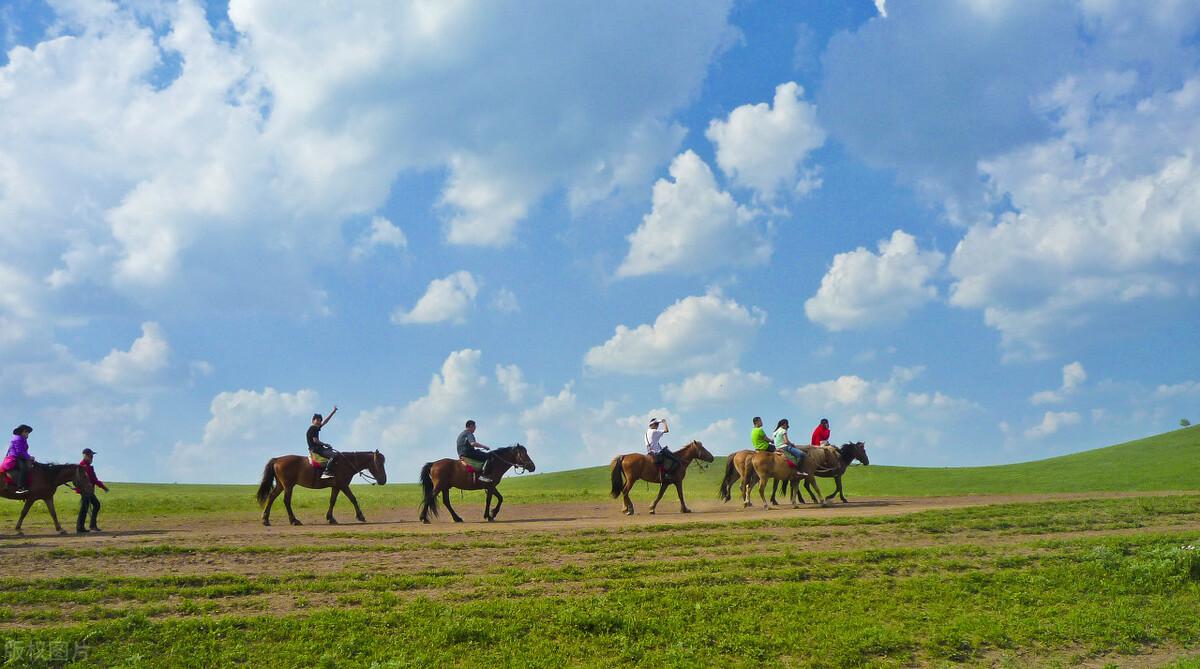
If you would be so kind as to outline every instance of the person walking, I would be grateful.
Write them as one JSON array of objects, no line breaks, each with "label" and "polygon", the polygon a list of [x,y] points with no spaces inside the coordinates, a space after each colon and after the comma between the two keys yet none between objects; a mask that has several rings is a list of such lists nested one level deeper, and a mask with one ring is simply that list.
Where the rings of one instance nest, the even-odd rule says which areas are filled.
[{"label": "person walking", "polygon": [[[82,452],[83,458],[79,464],[85,471],[93,487],[91,493],[85,493],[77,488],[75,490],[81,497],[81,503],[78,515],[76,532],[80,534],[91,532],[102,532],[97,523],[97,518],[101,505],[95,493],[95,487],[99,487],[107,493],[109,489],[107,485],[97,478],[93,465],[95,451],[86,447]],[[90,524],[89,529],[85,529],[84,522],[90,508]]]}]

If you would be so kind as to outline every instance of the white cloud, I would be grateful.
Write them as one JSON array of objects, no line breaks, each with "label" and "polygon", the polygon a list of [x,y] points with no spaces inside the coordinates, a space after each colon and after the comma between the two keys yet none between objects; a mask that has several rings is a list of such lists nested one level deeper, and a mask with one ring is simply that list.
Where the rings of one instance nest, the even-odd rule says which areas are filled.
[{"label": "white cloud", "polygon": [[1200,394],[1200,382],[1190,380],[1175,384],[1160,384],[1155,390],[1154,397],[1161,398],[1171,398],[1184,396],[1194,394]]},{"label": "white cloud", "polygon": [[937,446],[946,430],[965,426],[965,422],[980,408],[974,402],[945,394],[939,391],[921,392],[910,390],[911,384],[924,373],[924,367],[894,367],[887,380],[869,380],[852,374],[825,381],[811,383],[781,394],[791,400],[810,417],[811,426],[793,418],[793,431],[806,437],[805,428],[815,427],[819,414],[829,417],[835,441],[862,440],[882,451],[891,453],[912,452]]},{"label": "white cloud", "polygon": [[510,314],[519,313],[521,309],[518,299],[513,291],[507,288],[501,288],[494,293],[489,306],[494,311],[504,314]]},{"label": "white cloud", "polygon": [[495,369],[495,375],[498,383],[504,391],[506,396],[511,403],[520,403],[532,388],[525,380],[523,372],[515,363],[505,366],[497,365]]},{"label": "white cloud", "polygon": [[[166,470],[178,481],[229,481],[233,476],[240,482],[250,482],[261,470],[247,467],[234,472],[229,465],[235,457],[244,461],[265,463],[270,457],[303,452],[302,434],[312,413],[319,409],[316,391],[303,389],[293,393],[284,392],[268,387],[261,391],[241,390],[218,393],[210,404],[210,417],[200,441],[193,443],[177,442],[165,459]],[[336,444],[336,440],[323,433],[323,439]]]},{"label": "white cloud", "polygon": [[888,16],[886,5],[886,0],[874,0],[874,4],[879,15],[884,18],[887,18]]},{"label": "white cloud", "polygon": [[444,278],[431,281],[425,293],[408,312],[398,309],[392,314],[392,322],[399,324],[428,324],[450,321],[460,324],[465,322],[466,316],[474,304],[478,291],[478,285],[474,277],[467,271],[458,271]]},{"label": "white cloud", "polygon": [[1192,79],[1180,89],[1139,99],[1135,105],[1117,104],[1137,81],[1131,74],[1061,82],[1041,102],[1057,116],[1058,136],[991,159],[980,166],[993,193],[1010,197],[1015,210],[1000,217],[995,225],[975,225],[958,245],[949,266],[957,280],[951,291],[951,304],[983,310],[986,323],[1000,331],[1006,355],[1023,357],[1046,357],[1057,340],[1073,335],[1098,315],[1137,301],[1175,297],[1194,289],[1192,261],[1200,247],[1200,168],[1188,147],[1200,145],[1200,78]]},{"label": "white cloud", "polygon": [[138,383],[143,383],[165,368],[169,361],[170,347],[159,325],[153,322],[142,324],[142,335],[134,341],[128,351],[114,350],[98,362],[86,364],[86,369],[100,383],[110,386],[120,387]]},{"label": "white cloud", "polygon": [[901,230],[895,230],[890,239],[879,242],[877,255],[862,247],[836,255],[815,296],[805,301],[804,310],[809,319],[833,331],[856,329],[902,320],[912,311],[937,297],[937,288],[930,283],[943,264],[944,256],[936,251],[923,251],[918,248],[915,238]]},{"label": "white cloud", "polygon": [[1080,423],[1081,419],[1079,414],[1075,412],[1054,412],[1048,411],[1044,414],[1042,422],[1026,430],[1024,434],[1027,438],[1036,439],[1051,435],[1057,432],[1063,427],[1077,425]]},{"label": "white cloud", "polygon": [[716,146],[716,161],[724,173],[736,184],[753,189],[760,198],[771,202],[781,189],[805,194],[819,185],[812,169],[807,169],[802,180],[800,168],[808,154],[824,144],[825,134],[817,120],[815,107],[801,100],[805,90],[793,81],[777,86],[773,106],[764,103],[743,105],[733,110],[726,120],[714,119],[709,126],[705,135]]},{"label": "white cloud", "polygon": [[589,349],[584,361],[587,368],[595,372],[652,375],[735,367],[738,360],[766,319],[766,313],[755,307],[749,309],[715,291],[705,295],[688,297],[677,301],[658,316],[653,324],[643,324],[633,329],[619,324],[613,337],[603,344]]},{"label": "white cloud", "polygon": [[671,181],[662,178],[654,185],[651,212],[644,216],[642,224],[627,238],[630,246],[628,255],[617,270],[617,277],[628,277],[659,273],[693,274],[707,272],[720,267],[765,263],[771,255],[771,245],[755,226],[752,213],[740,206],[729,193],[720,190],[708,165],[690,149],[676,157],[670,168]]},{"label": "white cloud", "polygon": [[686,409],[707,404],[716,404],[760,390],[769,386],[770,380],[763,374],[756,372],[744,372],[736,368],[731,370],[717,373],[701,372],[676,384],[665,384],[661,389],[665,400]]},{"label": "white cloud", "polygon": [[403,250],[407,247],[407,239],[403,231],[386,218],[377,215],[372,220],[368,229],[359,237],[351,251],[351,259],[360,260],[372,254],[377,248],[386,247]]},{"label": "white cloud", "polygon": [[1073,394],[1086,379],[1087,375],[1083,366],[1080,362],[1076,361],[1063,366],[1062,371],[1062,384],[1058,390],[1039,391],[1032,396],[1030,402],[1035,405],[1064,402],[1067,396]]}]

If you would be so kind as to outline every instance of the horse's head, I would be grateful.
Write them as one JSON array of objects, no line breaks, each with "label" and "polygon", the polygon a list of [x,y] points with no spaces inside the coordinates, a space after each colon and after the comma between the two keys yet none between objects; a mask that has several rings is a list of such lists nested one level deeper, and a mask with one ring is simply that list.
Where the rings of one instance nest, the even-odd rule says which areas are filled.
[{"label": "horse's head", "polygon": [[857,459],[862,465],[869,465],[869,458],[868,458],[864,442],[852,442],[849,446],[854,459]]},{"label": "horse's head", "polygon": [[387,478],[385,467],[385,456],[379,450],[375,450],[372,455],[368,468],[372,477],[378,485],[385,485]]},{"label": "horse's head", "polygon": [[696,448],[695,458],[705,462],[713,462],[714,457],[703,445],[699,440],[694,440],[691,445]]},{"label": "horse's head", "polygon": [[518,443],[513,446],[513,459],[516,465],[529,472],[535,472],[536,466],[530,457],[525,446]]}]

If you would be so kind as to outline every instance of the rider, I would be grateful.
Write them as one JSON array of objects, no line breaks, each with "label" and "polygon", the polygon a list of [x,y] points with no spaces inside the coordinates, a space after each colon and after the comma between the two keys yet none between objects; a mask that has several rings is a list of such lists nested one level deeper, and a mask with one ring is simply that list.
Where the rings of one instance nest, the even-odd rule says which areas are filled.
[{"label": "rider", "polygon": [[456,441],[456,447],[459,457],[483,461],[482,469],[477,474],[478,481],[485,483],[492,483],[492,479],[487,474],[492,455],[483,451],[490,451],[489,447],[478,442],[475,437],[476,424],[474,420],[466,420],[465,428],[459,435]]},{"label": "rider", "polygon": [[818,426],[814,429],[811,440],[811,446],[829,446],[830,431],[828,418],[822,418]]},{"label": "rider", "polygon": [[803,450],[795,444],[791,442],[788,436],[789,423],[788,419],[784,418],[779,421],[773,435],[773,442],[778,450],[785,451],[794,457],[796,464],[802,463],[805,454]]},{"label": "rider", "polygon": [[26,482],[29,469],[35,460],[28,452],[28,437],[33,428],[25,424],[21,424],[13,430],[13,437],[6,455],[0,466],[0,472],[15,470],[15,487],[14,494],[27,494]]},{"label": "rider", "polygon": [[753,427],[750,437],[754,450],[762,452],[774,452],[775,447],[770,438],[768,438],[763,427],[762,418],[757,416],[752,419]]},{"label": "rider", "polygon": [[332,418],[339,409],[335,404],[329,415],[324,418],[318,413],[313,414],[312,423],[307,432],[306,442],[309,452],[325,459],[325,464],[320,479],[333,478],[332,467],[338,452],[331,445],[320,440],[320,431]]},{"label": "rider", "polygon": [[681,462],[678,456],[670,451],[668,447],[660,441],[662,436],[670,431],[666,419],[651,418],[644,437],[647,452],[653,459],[656,465],[662,467],[665,475],[672,476],[677,472]]}]

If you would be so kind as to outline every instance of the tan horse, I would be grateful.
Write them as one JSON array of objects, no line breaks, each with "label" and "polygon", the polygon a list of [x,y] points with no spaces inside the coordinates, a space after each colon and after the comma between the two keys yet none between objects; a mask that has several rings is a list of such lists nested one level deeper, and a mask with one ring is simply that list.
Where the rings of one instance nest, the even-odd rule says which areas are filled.
[{"label": "tan horse", "polygon": [[0,497],[25,502],[15,527],[16,534],[22,534],[22,524],[32,505],[38,500],[44,501],[58,533],[66,534],[58,520],[54,503],[54,496],[60,485],[71,483],[84,494],[92,494],[93,486],[83,468],[75,464],[51,464],[33,463],[26,475],[26,487],[28,492],[19,495],[15,495],[15,487],[7,481],[7,476],[0,472]]},{"label": "tan horse", "polygon": [[[748,486],[752,487],[754,482],[752,473],[748,471],[750,458],[759,451],[752,449],[746,449],[733,453],[728,457],[725,474],[719,492],[719,499],[727,503],[732,497],[732,486],[735,482],[742,481],[740,488],[743,499],[746,495],[746,490]],[[770,504],[778,505],[775,499],[775,490],[774,487]],[[799,474],[794,481],[799,484]],[[799,496],[799,501],[803,504],[803,497]],[[778,487],[778,480],[774,485]]]},{"label": "tan horse", "polygon": [[313,466],[307,456],[291,455],[272,458],[266,464],[256,498],[263,510],[262,521],[265,526],[271,525],[269,519],[271,508],[276,498],[283,492],[285,507],[292,525],[302,525],[295,515],[291,505],[293,489],[296,485],[312,489],[332,488],[326,519],[331,524],[338,524],[332,513],[339,494],[344,494],[353,504],[358,522],[367,521],[349,487],[352,477],[367,469],[374,484],[386,485],[385,456],[377,450],[372,452],[346,452],[337,454],[332,467],[333,478],[321,478],[322,469]]},{"label": "tan horse", "polygon": [[[812,452],[823,449],[811,449],[799,468],[793,467],[782,453],[756,452],[749,456],[742,486],[744,506],[751,507],[750,490],[757,481],[759,494],[765,509],[770,509],[764,493],[768,479],[787,481],[804,479],[806,487],[810,484],[815,487],[819,496],[820,492],[814,477],[814,470],[819,466]],[[792,486],[790,498],[793,507],[797,507],[796,497],[799,493],[798,486]]]},{"label": "tan horse", "polygon": [[694,441],[674,453],[681,461],[677,471],[677,480],[670,482],[663,482],[658,467],[651,456],[637,453],[618,456],[610,464],[612,482],[611,497],[622,497],[624,515],[634,515],[634,508],[628,493],[639,479],[661,484],[659,492],[649,511],[653,515],[668,486],[674,483],[680,500],[682,513],[691,513],[684,500],[682,484],[689,466],[693,460],[712,462],[714,458],[699,441]]},{"label": "tan horse", "polygon": [[[447,458],[425,464],[419,473],[423,496],[419,511],[420,520],[424,523],[430,523],[429,514],[438,515],[437,494],[441,494],[443,503],[455,522],[464,522],[450,505],[449,490],[455,488],[466,490],[486,490],[484,519],[490,522],[495,520],[504,499],[496,488],[505,473],[512,467],[532,472],[537,468],[530,458],[524,445],[517,444],[512,446],[496,449],[491,452],[492,463],[489,473],[493,480],[491,484],[479,482],[476,474],[471,473],[461,460]],[[493,495],[498,499],[493,510],[491,505]]]}]

